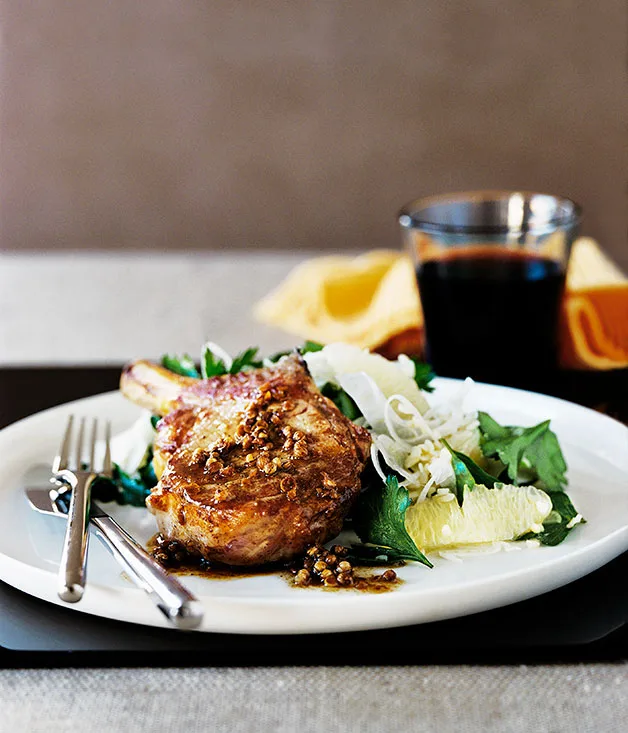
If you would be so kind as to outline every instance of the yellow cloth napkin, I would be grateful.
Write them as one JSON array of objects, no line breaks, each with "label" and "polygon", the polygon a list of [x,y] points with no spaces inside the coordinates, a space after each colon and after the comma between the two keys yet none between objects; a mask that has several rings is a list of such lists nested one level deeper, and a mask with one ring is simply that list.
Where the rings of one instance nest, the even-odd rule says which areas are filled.
[{"label": "yellow cloth napkin", "polygon": [[398,252],[381,250],[355,257],[339,256],[328,256],[307,261],[294,269],[282,284],[255,307],[255,315],[260,321],[277,326],[301,337],[325,343],[341,341],[373,349],[402,331],[422,327],[423,319],[416,287],[414,271],[410,259]]},{"label": "yellow cloth napkin", "polygon": [[[325,343],[340,341],[379,351],[390,357],[402,352],[416,354],[421,352],[423,337],[423,318],[412,264],[408,256],[400,252],[381,250],[355,257],[333,256],[312,259],[295,268],[281,285],[255,306],[255,315],[258,320],[281,328],[301,337]],[[574,243],[567,275],[567,286],[563,306],[559,348],[563,367],[609,369],[628,366],[628,279],[602,252],[594,240],[582,237]]]}]

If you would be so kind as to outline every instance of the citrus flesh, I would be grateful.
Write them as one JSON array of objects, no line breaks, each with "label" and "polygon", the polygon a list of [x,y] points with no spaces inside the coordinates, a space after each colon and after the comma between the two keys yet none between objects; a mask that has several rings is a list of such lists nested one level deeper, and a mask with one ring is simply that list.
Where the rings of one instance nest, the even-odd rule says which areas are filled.
[{"label": "citrus flesh", "polygon": [[463,546],[513,540],[531,531],[536,532],[541,530],[543,522],[552,510],[551,498],[543,491],[531,486],[519,486],[505,485],[501,488],[489,489],[482,485],[477,485],[471,490],[465,489],[462,508],[455,499],[447,501],[441,496],[437,495],[408,507],[405,518],[406,529],[420,550],[427,552]]}]

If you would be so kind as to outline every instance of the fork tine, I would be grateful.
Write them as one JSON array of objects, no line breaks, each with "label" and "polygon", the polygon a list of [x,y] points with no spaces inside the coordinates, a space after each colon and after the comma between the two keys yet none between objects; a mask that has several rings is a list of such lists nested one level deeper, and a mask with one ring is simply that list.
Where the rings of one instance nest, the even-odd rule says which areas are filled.
[{"label": "fork tine", "polygon": [[92,422],[91,444],[90,447],[90,462],[88,468],[90,470],[95,470],[95,449],[97,434],[98,422],[95,417]]},{"label": "fork tine", "polygon": [[103,474],[110,476],[112,475],[111,443],[111,422],[107,421],[105,428],[105,453],[103,467]]},{"label": "fork tine", "polygon": [[82,457],[83,447],[85,428],[85,418],[83,417],[80,421],[77,443],[76,448],[76,470],[81,470],[82,468],[81,461]]},{"label": "fork tine", "polygon": [[67,424],[61,447],[60,452],[55,458],[53,462],[53,472],[58,472],[67,468],[68,464],[72,433],[73,422],[74,416],[70,414]]}]

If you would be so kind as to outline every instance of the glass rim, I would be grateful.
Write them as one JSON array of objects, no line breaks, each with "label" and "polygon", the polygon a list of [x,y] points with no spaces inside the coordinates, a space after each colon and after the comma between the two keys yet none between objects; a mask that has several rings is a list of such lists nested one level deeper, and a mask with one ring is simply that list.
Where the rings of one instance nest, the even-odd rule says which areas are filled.
[{"label": "glass rim", "polygon": [[[562,196],[534,191],[516,190],[476,190],[434,195],[413,200],[402,207],[398,214],[398,222],[404,229],[417,229],[431,233],[454,234],[475,234],[546,233],[561,227],[574,226],[581,222],[582,214],[582,207],[572,199]],[[563,205],[572,211],[557,214],[538,224],[527,226],[515,226],[507,224],[475,224],[471,225],[446,223],[431,220],[422,214],[425,210],[435,205],[442,204],[472,203],[474,201],[481,203],[508,201],[513,195],[519,195],[526,201],[531,201],[533,197],[541,197],[554,200],[558,212]]]}]

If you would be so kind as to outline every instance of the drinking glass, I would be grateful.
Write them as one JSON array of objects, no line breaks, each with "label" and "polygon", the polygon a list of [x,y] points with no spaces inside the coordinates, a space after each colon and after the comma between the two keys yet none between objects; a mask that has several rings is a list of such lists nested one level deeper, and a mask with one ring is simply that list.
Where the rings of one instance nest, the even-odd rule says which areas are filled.
[{"label": "drinking glass", "polygon": [[477,191],[434,196],[414,201],[404,206],[399,215],[405,246],[413,258],[424,317],[426,344],[425,355],[437,374],[455,377],[470,376],[477,380],[543,391],[556,375],[557,368],[559,316],[569,252],[579,227],[581,208],[571,200],[545,194],[515,191]]}]

